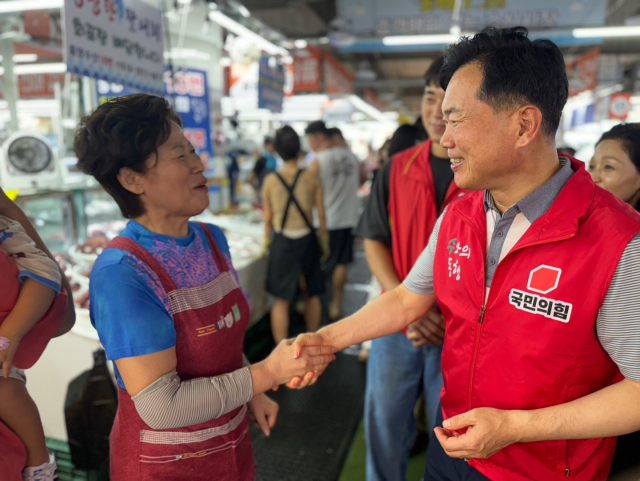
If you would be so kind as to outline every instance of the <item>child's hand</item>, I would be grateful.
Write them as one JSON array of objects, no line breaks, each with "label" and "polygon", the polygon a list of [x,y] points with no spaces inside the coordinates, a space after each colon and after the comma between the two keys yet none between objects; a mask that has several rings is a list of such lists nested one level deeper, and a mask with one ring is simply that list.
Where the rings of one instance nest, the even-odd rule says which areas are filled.
[{"label": "child's hand", "polygon": [[4,378],[8,378],[10,373],[13,359],[17,351],[21,338],[15,338],[11,339],[5,336],[0,335],[0,366],[2,366],[3,376]]}]

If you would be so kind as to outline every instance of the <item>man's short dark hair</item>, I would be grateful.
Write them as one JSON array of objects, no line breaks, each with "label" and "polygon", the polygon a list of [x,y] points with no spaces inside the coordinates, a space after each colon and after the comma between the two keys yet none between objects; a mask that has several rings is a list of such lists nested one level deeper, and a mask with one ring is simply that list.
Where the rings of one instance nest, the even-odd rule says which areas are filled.
[{"label": "man's short dark hair", "polygon": [[285,126],[276,131],[275,142],[275,148],[280,157],[285,161],[297,159],[301,149],[299,136],[293,128],[289,126]]},{"label": "man's short dark hair", "polygon": [[344,137],[341,130],[340,129],[336,127],[331,127],[333,128],[328,128],[328,136],[331,137],[337,136],[339,138],[344,140]]},{"label": "man's short dark hair", "polygon": [[171,121],[182,127],[182,121],[164,98],[145,94],[136,94],[129,96],[116,98],[105,103],[83,118],[75,134],[74,147],[78,160],[77,166],[83,172],[94,177],[115,200],[125,218],[137,218],[145,213],[144,207],[138,195],[126,190],[121,184],[117,177],[120,170],[125,167],[144,174],[147,170],[145,163],[169,137],[171,133]]},{"label": "man's short dark hair", "polygon": [[269,145],[273,145],[274,143],[274,138],[269,136],[266,136],[264,139],[263,145],[265,146]]},{"label": "man's short dark hair", "polygon": [[305,130],[305,134],[321,134],[329,138],[330,134],[325,124],[322,120],[318,120],[310,123]]},{"label": "man's short dark hair", "polygon": [[425,87],[432,86],[430,85],[440,86],[440,72],[443,66],[444,58],[441,56],[434,60],[429,67],[426,72],[424,76],[425,82]]},{"label": "man's short dark hair", "polygon": [[477,99],[490,105],[496,112],[529,104],[535,105],[542,113],[542,130],[549,137],[553,137],[558,128],[562,111],[568,96],[568,83],[563,56],[558,47],[551,40],[543,39],[532,41],[528,38],[528,30],[523,27],[500,29],[490,27],[471,37],[466,37],[445,49],[444,62],[440,75],[440,84],[445,91],[454,73],[460,68],[472,63],[477,63],[483,73],[483,79],[476,95]]}]

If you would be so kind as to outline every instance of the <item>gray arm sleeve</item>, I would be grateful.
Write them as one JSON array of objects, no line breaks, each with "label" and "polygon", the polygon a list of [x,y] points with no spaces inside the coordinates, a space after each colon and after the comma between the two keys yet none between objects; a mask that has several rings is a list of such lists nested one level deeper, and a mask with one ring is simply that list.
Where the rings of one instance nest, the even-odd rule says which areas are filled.
[{"label": "gray arm sleeve", "polygon": [[434,294],[433,272],[435,255],[439,232],[443,217],[446,213],[447,209],[446,207],[437,221],[432,232],[427,246],[416,262],[403,284],[408,290],[415,294],[422,295],[427,295]]},{"label": "gray arm sleeve", "polygon": [[159,378],[141,392],[132,397],[137,411],[144,422],[152,429],[171,429],[189,426],[202,423],[219,417],[243,405],[253,398],[253,389],[251,376],[248,366],[239,370],[223,375],[207,378],[199,378],[182,381],[175,370]]},{"label": "gray arm sleeve", "polygon": [[623,252],[598,315],[596,323],[597,335],[603,347],[618,366],[625,378],[640,382],[640,233],[632,239]]}]

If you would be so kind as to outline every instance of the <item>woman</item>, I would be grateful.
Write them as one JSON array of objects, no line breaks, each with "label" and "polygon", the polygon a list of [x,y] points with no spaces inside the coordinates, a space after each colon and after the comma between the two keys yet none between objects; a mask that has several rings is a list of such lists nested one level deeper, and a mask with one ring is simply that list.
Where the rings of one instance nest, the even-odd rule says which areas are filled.
[{"label": "woman", "polygon": [[[613,194],[639,211],[640,191],[640,124],[636,123],[615,125],[610,131],[603,134],[596,145],[594,154],[588,165],[588,169],[595,183]],[[640,431],[619,437],[610,474],[612,475],[640,463],[639,447],[640,443]]]},{"label": "woman", "polygon": [[90,296],[91,318],[109,359],[114,360],[120,405],[111,435],[111,479],[115,481],[189,479],[242,481],[254,478],[254,459],[248,433],[247,406],[266,436],[276,421],[278,406],[262,393],[296,376],[316,377],[314,371],[321,371],[333,355],[308,351],[302,363],[289,363],[290,342],[282,342],[265,361],[249,366],[242,354],[243,337],[249,318],[249,305],[230,260],[228,245],[219,227],[189,222],[189,218],[204,211],[209,202],[203,164],[181,129],[181,121],[163,98],[140,94],[104,103],[83,120],[76,133],[75,146],[80,170],[95,177],[118,204],[124,217],[131,219],[124,231],[101,253],[92,270]]},{"label": "woman", "polygon": [[299,277],[303,275],[305,282],[305,307],[304,316],[307,330],[314,332],[319,328],[321,320],[321,305],[320,296],[324,291],[324,279],[320,265],[320,249],[313,225],[313,208],[317,211],[320,227],[320,235],[326,237],[325,217],[322,185],[318,176],[307,170],[303,170],[298,167],[298,161],[300,150],[300,141],[297,133],[289,125],[277,130],[275,141],[276,150],[285,163],[279,172],[270,173],[264,180],[262,193],[265,230],[265,244],[270,246],[267,280],[267,291],[275,297],[271,313],[271,324],[273,336],[277,344],[288,337],[289,321],[289,307],[296,297]]}]

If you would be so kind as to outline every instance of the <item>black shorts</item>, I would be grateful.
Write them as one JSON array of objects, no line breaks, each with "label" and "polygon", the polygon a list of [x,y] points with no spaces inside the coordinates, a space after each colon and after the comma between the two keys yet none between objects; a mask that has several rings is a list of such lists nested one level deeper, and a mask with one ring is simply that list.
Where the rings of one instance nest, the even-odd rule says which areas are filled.
[{"label": "black shorts", "polygon": [[353,252],[354,236],[351,228],[343,229],[329,230],[329,244],[330,254],[326,262],[324,267],[326,271],[333,271],[337,265],[347,265],[353,261]]},{"label": "black shorts", "polygon": [[291,302],[295,299],[298,288],[298,279],[301,272],[305,277],[307,296],[312,297],[324,293],[324,278],[321,270],[320,261],[321,254],[316,234],[313,232],[299,239],[291,239],[275,232],[271,246],[268,263],[267,284],[267,292],[278,298]]}]

